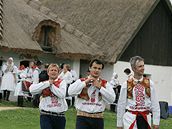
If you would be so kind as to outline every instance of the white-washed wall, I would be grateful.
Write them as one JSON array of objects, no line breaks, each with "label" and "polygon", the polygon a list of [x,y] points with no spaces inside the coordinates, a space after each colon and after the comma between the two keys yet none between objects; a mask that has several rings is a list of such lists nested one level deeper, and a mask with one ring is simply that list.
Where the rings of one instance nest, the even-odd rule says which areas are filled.
[{"label": "white-washed wall", "polygon": [[[44,63],[57,63],[59,65],[63,63],[67,63],[71,65],[73,64],[73,61],[64,59],[60,59],[56,57],[54,56],[56,55],[50,54],[40,54],[39,56],[38,54],[38,59],[42,61]],[[28,60],[33,60],[35,59],[20,58],[20,55],[11,51],[6,52],[2,51],[0,51],[0,57],[2,57],[2,59],[6,60],[10,57],[12,57],[14,60],[15,65],[18,66],[20,65],[20,61],[26,60],[30,61]]]},{"label": "white-washed wall", "polygon": [[102,71],[102,75],[101,73],[102,78],[108,80],[106,81],[110,81],[111,78],[113,73],[113,65],[107,64],[105,64],[105,66],[103,70]]},{"label": "white-washed wall", "polygon": [[73,63],[73,65],[71,66],[74,71],[75,69],[76,74],[77,72],[77,76],[79,79],[80,69],[80,60],[78,59],[79,60],[74,60]]}]

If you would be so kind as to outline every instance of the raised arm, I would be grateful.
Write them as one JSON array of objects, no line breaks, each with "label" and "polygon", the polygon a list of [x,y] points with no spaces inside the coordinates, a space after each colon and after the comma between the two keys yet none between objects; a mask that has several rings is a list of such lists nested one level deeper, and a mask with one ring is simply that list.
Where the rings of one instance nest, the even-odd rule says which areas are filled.
[{"label": "raised arm", "polygon": [[44,89],[48,87],[50,87],[50,82],[48,81],[44,81],[46,82],[41,82],[37,84],[32,84],[29,88],[30,93],[34,95],[36,94],[40,94],[42,91]]}]

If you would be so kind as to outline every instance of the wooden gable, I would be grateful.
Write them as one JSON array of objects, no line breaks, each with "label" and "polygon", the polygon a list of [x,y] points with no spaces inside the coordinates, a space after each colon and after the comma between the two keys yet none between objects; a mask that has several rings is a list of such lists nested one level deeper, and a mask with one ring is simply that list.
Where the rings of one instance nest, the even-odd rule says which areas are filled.
[{"label": "wooden gable", "polygon": [[145,63],[148,64],[159,65],[168,66],[172,66],[172,18],[172,14],[170,9],[166,2],[163,0],[161,0],[154,9],[145,22],[134,38],[126,49],[122,55],[119,60],[122,61],[129,61],[130,57],[137,55],[138,55],[142,56],[145,60]]}]

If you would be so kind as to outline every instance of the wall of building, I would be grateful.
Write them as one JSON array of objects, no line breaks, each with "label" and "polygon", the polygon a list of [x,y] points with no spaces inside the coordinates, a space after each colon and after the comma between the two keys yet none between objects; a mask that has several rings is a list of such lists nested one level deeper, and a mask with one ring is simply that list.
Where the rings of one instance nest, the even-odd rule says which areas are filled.
[{"label": "wall of building", "polygon": [[113,73],[113,65],[109,64],[105,64],[105,66],[103,70],[102,71],[102,75],[101,73],[102,78],[108,80],[106,81],[110,81],[111,78]]},{"label": "wall of building", "polygon": [[[57,63],[60,67],[60,64],[65,63],[70,64],[71,66],[73,65],[73,61],[65,59],[59,59],[56,57],[54,56],[56,55],[48,54],[41,54],[37,56],[37,59],[42,61],[44,63]],[[26,60],[30,61],[28,60],[34,60],[32,57],[31,59],[20,57],[20,55],[16,53],[11,51],[5,52],[0,50],[0,59],[6,60],[10,57],[12,57],[14,60],[15,65],[18,66],[20,65],[20,61]]]}]

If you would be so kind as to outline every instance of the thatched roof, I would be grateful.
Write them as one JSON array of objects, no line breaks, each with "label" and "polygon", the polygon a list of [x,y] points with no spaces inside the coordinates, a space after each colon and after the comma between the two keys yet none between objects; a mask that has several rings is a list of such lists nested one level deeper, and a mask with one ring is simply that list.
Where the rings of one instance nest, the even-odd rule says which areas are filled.
[{"label": "thatched roof", "polygon": [[97,45],[99,45],[105,57],[104,58],[105,61],[114,63],[118,60],[120,56],[125,50],[131,41],[144,23],[145,21],[152,11],[161,0],[39,0],[41,1],[61,18],[62,18],[92,38]]},{"label": "thatched roof", "polygon": [[32,23],[33,16],[32,19],[27,18],[29,17],[26,9],[28,8],[24,3],[24,1],[21,1],[21,2],[17,0],[13,1],[9,0],[3,0],[3,22],[3,28],[2,39],[0,42],[0,44],[1,48],[6,49],[13,50],[18,52],[33,53],[41,52],[42,50],[38,43],[32,40],[31,37],[31,33],[29,33],[30,27],[28,23]]},{"label": "thatched roof", "polygon": [[[81,58],[81,59],[94,57],[95,55],[99,56],[102,54],[99,52],[95,53],[98,47],[90,38],[63,20],[58,18],[56,14],[52,13],[49,9],[41,5],[39,1],[33,0],[1,0],[0,3],[0,12],[2,9],[3,13],[3,19],[2,17],[3,24],[3,28],[2,33],[0,30],[0,37],[2,34],[2,39],[0,39],[0,49],[4,48],[15,51],[21,53],[37,54],[43,51],[40,45],[36,40],[36,36],[39,36],[39,30],[42,24],[49,24],[56,28],[61,30],[59,31],[59,36],[55,36],[53,47],[55,47],[55,52],[53,53],[64,58]],[[3,7],[1,9],[1,3],[3,3]],[[1,17],[0,19],[0,24],[1,22]],[[0,25],[0,29],[1,31],[1,27]],[[60,41],[59,39],[60,36]]]}]

